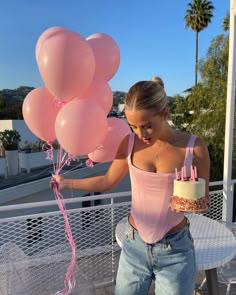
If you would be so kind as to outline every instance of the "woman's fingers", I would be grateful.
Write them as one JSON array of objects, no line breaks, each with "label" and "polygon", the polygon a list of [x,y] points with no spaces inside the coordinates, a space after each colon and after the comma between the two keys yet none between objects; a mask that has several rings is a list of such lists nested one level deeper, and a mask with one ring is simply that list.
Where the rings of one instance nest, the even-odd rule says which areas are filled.
[{"label": "woman's fingers", "polygon": [[58,185],[56,181],[52,178],[50,181],[50,187],[53,188],[51,189],[56,188],[54,187]]},{"label": "woman's fingers", "polygon": [[62,175],[58,175],[52,174],[52,176],[50,182],[50,187],[53,189],[58,188],[56,189],[61,190],[63,187],[63,183],[64,177]]},{"label": "woman's fingers", "polygon": [[54,189],[58,189],[59,186],[57,182],[56,183],[55,181],[51,183],[51,188]]},{"label": "woman's fingers", "polygon": [[55,175],[53,174],[50,181],[50,186],[52,189],[57,188],[58,188],[58,180],[57,180]]}]

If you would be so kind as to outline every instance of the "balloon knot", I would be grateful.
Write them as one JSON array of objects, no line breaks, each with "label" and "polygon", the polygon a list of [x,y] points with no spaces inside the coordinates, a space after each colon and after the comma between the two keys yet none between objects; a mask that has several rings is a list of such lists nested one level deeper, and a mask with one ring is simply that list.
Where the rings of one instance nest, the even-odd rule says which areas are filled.
[{"label": "balloon knot", "polygon": [[87,159],[85,163],[87,167],[93,168],[94,166],[93,161],[91,159]]}]

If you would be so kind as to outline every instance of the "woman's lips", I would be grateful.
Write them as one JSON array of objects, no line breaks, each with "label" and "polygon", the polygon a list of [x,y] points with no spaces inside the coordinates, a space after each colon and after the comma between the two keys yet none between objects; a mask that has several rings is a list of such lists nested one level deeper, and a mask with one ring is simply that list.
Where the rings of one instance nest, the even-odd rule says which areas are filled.
[{"label": "woman's lips", "polygon": [[143,142],[147,144],[150,144],[151,140],[151,138],[142,138]]}]

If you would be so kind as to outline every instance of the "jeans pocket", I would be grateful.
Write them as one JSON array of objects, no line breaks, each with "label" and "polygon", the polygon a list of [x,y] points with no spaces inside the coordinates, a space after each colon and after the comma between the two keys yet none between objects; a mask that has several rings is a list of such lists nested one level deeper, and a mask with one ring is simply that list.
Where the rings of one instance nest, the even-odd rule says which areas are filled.
[{"label": "jeans pocket", "polygon": [[193,248],[193,239],[190,232],[188,228],[184,228],[186,229],[182,230],[168,241],[173,251],[174,250],[187,250]]},{"label": "jeans pocket", "polygon": [[188,230],[188,237],[189,239],[192,243],[192,245],[194,241],[192,236],[190,230]]}]

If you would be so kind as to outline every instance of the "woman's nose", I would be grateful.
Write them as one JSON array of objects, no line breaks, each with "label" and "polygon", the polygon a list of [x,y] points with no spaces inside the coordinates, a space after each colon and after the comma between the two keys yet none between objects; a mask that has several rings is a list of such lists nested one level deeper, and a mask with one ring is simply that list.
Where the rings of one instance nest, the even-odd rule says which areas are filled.
[{"label": "woman's nose", "polygon": [[140,139],[144,138],[146,134],[146,130],[143,128],[139,128],[138,130],[138,134],[137,134]]}]

